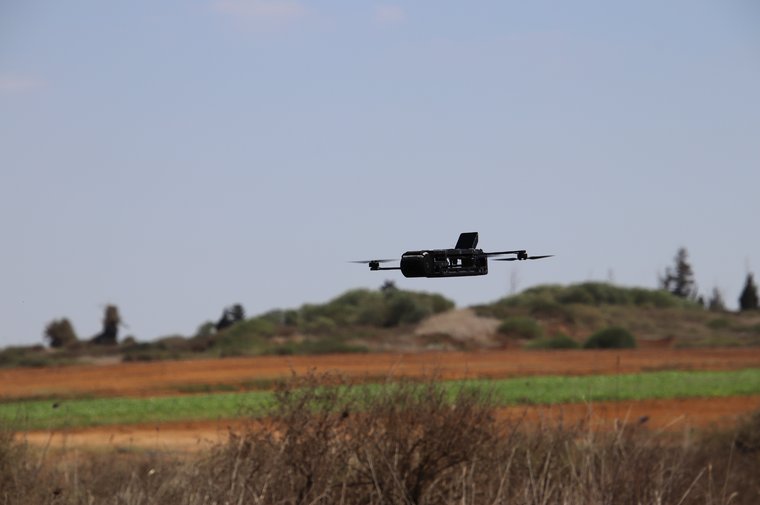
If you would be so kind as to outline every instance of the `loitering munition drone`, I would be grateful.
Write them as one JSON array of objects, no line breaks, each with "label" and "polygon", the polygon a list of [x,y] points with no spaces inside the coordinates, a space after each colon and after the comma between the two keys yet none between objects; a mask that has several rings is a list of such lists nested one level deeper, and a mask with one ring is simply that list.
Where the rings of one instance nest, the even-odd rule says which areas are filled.
[{"label": "loitering munition drone", "polygon": [[534,260],[550,257],[554,255],[529,256],[525,250],[486,252],[476,248],[478,241],[478,232],[466,232],[460,234],[454,249],[444,249],[408,251],[401,256],[399,267],[389,267],[381,266],[382,263],[397,261],[393,259],[384,259],[353,261],[353,263],[368,264],[371,271],[392,270],[400,270],[405,277],[426,277],[431,278],[487,275],[488,271],[488,259],[495,256],[514,255],[514,257],[500,258],[493,258],[494,261],[511,261]]}]

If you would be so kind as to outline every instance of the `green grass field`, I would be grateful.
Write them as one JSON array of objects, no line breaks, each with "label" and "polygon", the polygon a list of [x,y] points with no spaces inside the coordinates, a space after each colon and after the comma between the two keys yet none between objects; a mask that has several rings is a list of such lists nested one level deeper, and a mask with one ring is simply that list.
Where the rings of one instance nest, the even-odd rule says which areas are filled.
[{"label": "green grass field", "polygon": [[[621,375],[608,375],[573,377],[554,376],[474,381],[452,381],[444,383],[452,392],[461,387],[472,387],[492,392],[496,402],[501,405],[532,404],[550,404],[603,401],[705,397],[742,396],[760,394],[760,369],[746,369],[737,371],[709,372],[668,371]],[[226,419],[265,415],[274,400],[274,393],[267,391],[202,394],[144,398],[87,398],[56,401],[52,400],[18,401],[0,404],[0,423],[16,430],[58,429],[112,424],[157,423],[170,421]],[[379,385],[356,386],[360,394],[366,388],[377,391]]]}]

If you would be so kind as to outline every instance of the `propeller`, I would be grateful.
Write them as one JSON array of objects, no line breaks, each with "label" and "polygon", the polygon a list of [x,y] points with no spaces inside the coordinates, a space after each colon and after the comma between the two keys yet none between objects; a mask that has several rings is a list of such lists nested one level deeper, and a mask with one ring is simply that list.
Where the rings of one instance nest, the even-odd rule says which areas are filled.
[{"label": "propeller", "polygon": [[494,258],[493,261],[520,261],[524,259],[531,260],[541,259],[555,256],[553,255],[539,255],[537,256],[529,256],[525,258],[517,258],[519,257],[511,258]]},{"label": "propeller", "polygon": [[484,252],[479,255],[481,256],[489,257],[493,256],[511,254],[525,254],[526,250],[512,250],[514,251],[510,251],[488,252]]},{"label": "propeller", "polygon": [[375,260],[361,260],[349,261],[349,263],[367,264],[374,263],[386,263],[395,261],[399,261],[396,259],[379,259]]}]

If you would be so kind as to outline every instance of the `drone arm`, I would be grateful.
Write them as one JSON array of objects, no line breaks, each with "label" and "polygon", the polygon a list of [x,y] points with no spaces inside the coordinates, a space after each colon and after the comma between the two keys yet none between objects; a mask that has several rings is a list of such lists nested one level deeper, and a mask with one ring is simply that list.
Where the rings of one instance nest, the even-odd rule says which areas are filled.
[{"label": "drone arm", "polygon": [[526,253],[526,250],[515,250],[511,251],[507,251],[491,252],[486,252],[482,253],[482,255],[487,257],[500,255],[513,254],[522,254]]}]

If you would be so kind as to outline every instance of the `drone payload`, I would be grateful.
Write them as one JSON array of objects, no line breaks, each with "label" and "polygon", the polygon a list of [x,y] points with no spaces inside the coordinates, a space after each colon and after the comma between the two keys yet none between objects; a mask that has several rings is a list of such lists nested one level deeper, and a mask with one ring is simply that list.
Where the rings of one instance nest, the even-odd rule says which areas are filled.
[{"label": "drone payload", "polygon": [[[354,263],[368,264],[371,271],[388,270],[400,270],[405,277],[455,277],[485,275],[488,273],[488,259],[492,257],[494,261],[512,261],[533,260],[551,257],[554,255],[529,256],[526,250],[521,250],[486,252],[476,248],[478,243],[478,232],[465,232],[460,234],[458,241],[453,249],[441,249],[410,251],[403,253],[397,267],[386,267],[381,264],[397,261],[393,259],[383,259],[354,261]],[[514,257],[496,257],[514,255]]]}]

